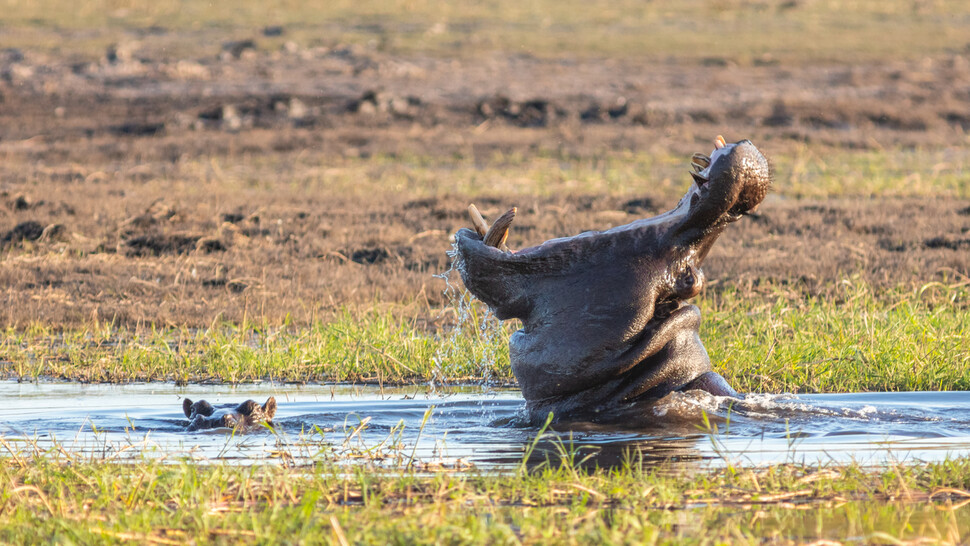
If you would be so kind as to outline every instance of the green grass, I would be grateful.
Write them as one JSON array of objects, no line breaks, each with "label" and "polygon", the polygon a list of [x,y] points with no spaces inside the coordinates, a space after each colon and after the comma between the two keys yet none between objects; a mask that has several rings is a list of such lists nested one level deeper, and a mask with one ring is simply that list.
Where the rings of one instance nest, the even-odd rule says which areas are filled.
[{"label": "green grass", "polygon": [[475,316],[458,332],[428,332],[396,314],[369,311],[360,316],[347,312],[329,322],[298,329],[221,325],[205,330],[157,330],[133,332],[103,324],[59,334],[40,326],[21,332],[9,330],[0,346],[0,360],[5,361],[7,375],[28,378],[48,376],[77,380],[115,382],[166,380],[182,382],[212,381],[243,382],[261,379],[298,382],[317,381],[353,382],[424,383],[432,380],[473,381],[481,377],[487,361],[488,371],[497,381],[510,381],[511,375],[505,341],[510,330],[494,335],[477,328],[477,316],[485,311],[476,305]]},{"label": "green grass", "polygon": [[[31,379],[48,376],[84,381],[172,380],[181,382],[210,381],[243,382],[255,380],[372,382],[393,384],[490,381],[498,384],[513,383],[506,340],[517,324],[489,321],[483,330],[485,309],[474,303],[460,329],[429,330],[423,321],[406,317],[414,310],[404,307],[389,311],[345,312],[336,318],[304,328],[220,325],[204,330],[161,330],[134,332],[103,323],[59,334],[45,327],[8,331],[0,345],[0,356],[7,376]],[[846,282],[835,289],[835,301],[808,296],[784,286],[765,287],[753,293],[730,288],[709,291],[697,301],[705,316],[701,333],[715,366],[735,387],[744,392],[842,392],[970,389],[970,286],[933,284],[914,290],[901,289],[877,293],[865,284]],[[463,312],[445,309],[442,315],[452,317]]]},{"label": "green grass", "polygon": [[122,465],[95,460],[77,460],[54,449],[44,452],[8,448],[0,460],[0,543],[108,543],[132,541],[157,544],[182,543],[370,543],[429,544],[452,543],[616,543],[620,544],[691,543],[733,544],[854,538],[863,542],[892,544],[908,540],[962,542],[970,538],[970,459],[892,467],[875,470],[853,466],[826,468],[781,465],[765,469],[727,469],[705,473],[678,473],[629,464],[610,470],[585,471],[574,464],[546,465],[527,471],[503,474],[473,472],[432,474],[336,466],[323,462],[306,467],[203,465],[188,461],[145,460]]},{"label": "green grass", "polygon": [[[225,37],[249,35],[259,37],[258,30],[266,25],[284,25],[288,34],[279,38],[260,38],[264,48],[290,38],[306,45],[353,43],[394,52],[457,56],[472,56],[495,51],[550,55],[572,54],[589,56],[700,60],[714,57],[745,63],[755,60],[790,61],[850,61],[913,58],[958,50],[965,45],[970,6],[958,0],[806,1],[793,2],[688,0],[677,2],[542,0],[519,2],[507,0],[455,4],[423,0],[302,2],[291,0],[256,2],[169,0],[48,0],[33,2],[0,0],[0,19],[8,46],[27,46],[79,54],[102,54],[105,43],[124,38],[164,44],[169,55],[218,51],[218,40],[211,40],[212,31]],[[161,27],[179,36],[138,33],[131,35],[130,30]],[[209,41],[200,32],[209,31]]]},{"label": "green grass", "polygon": [[930,196],[970,198],[970,186],[966,182],[966,174],[970,165],[970,155],[956,148],[933,150],[922,149],[824,150],[807,146],[799,146],[792,149],[787,149],[772,157],[775,170],[775,190],[781,195],[792,198],[814,198],[875,196],[886,197]]},{"label": "green grass", "polygon": [[803,297],[778,287],[755,300],[732,289],[706,297],[702,307],[706,311],[701,333],[715,366],[741,392],[841,392],[939,390],[970,390],[970,290],[967,283],[952,285],[933,283],[912,291],[891,291],[876,293],[864,284],[847,281],[836,298]]}]

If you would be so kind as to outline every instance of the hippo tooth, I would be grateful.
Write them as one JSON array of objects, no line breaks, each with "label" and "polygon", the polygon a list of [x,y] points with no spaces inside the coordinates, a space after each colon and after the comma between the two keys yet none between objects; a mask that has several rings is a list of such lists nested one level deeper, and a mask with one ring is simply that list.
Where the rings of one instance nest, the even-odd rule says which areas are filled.
[{"label": "hippo tooth", "polygon": [[484,238],[489,229],[488,225],[477,208],[474,204],[469,204],[468,211],[470,216],[475,230],[480,236]]},{"label": "hippo tooth", "polygon": [[691,159],[693,164],[698,164],[702,166],[701,170],[706,167],[710,165],[710,157],[707,156],[701,153],[694,153]]},{"label": "hippo tooth", "polygon": [[696,172],[690,171],[690,173],[696,183],[701,186],[709,180],[701,174]]},{"label": "hippo tooth", "polygon": [[484,244],[494,247],[506,252],[509,252],[506,242],[511,224],[517,211],[517,207],[513,207],[495,221],[484,237]]},{"label": "hippo tooth", "polygon": [[699,173],[705,169],[707,167],[693,161],[692,160],[691,165],[695,171]]},{"label": "hippo tooth", "polygon": [[715,149],[720,149],[726,146],[726,142],[723,136],[722,135],[718,135],[715,140],[714,145],[715,145]]}]

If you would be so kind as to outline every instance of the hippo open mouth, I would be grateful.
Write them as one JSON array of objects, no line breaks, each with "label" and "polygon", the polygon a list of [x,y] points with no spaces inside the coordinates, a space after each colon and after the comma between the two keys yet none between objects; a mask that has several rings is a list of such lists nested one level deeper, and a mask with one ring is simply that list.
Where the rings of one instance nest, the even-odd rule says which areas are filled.
[{"label": "hippo open mouth", "polygon": [[[520,318],[523,327],[510,337],[510,354],[513,370],[534,419],[543,419],[550,410],[560,419],[578,418],[608,420],[618,405],[662,397],[671,391],[698,388],[720,395],[737,395],[721,376],[712,371],[708,356],[699,338],[700,310],[687,302],[704,288],[704,276],[700,266],[721,231],[762,202],[771,183],[768,161],[749,140],[727,145],[720,136],[710,157],[696,153],[692,159],[692,186],[672,211],[608,230],[555,239],[514,253],[500,250],[506,236],[463,229],[456,234],[459,270],[467,289],[489,306],[499,319]],[[501,227],[507,230],[511,217]]]}]

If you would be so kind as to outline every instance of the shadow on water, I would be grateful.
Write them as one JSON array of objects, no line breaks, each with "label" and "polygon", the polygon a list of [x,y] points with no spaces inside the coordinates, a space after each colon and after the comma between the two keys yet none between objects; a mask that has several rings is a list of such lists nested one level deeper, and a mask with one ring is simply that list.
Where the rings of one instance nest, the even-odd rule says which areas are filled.
[{"label": "shadow on water", "polygon": [[[970,392],[869,393],[829,395],[752,395],[740,402],[698,392],[676,393],[648,407],[630,408],[610,425],[583,422],[560,424],[537,439],[538,428],[523,425],[520,416],[524,403],[517,390],[481,391],[480,387],[452,388],[431,393],[423,386],[387,388],[335,385],[284,385],[276,384],[181,386],[164,383],[105,385],[46,382],[32,383],[0,382],[0,436],[11,449],[56,447],[85,456],[123,460],[132,457],[191,457],[245,464],[273,458],[296,464],[324,459],[353,464],[364,462],[391,466],[517,468],[532,445],[529,466],[558,462],[563,457],[578,465],[606,467],[629,464],[705,467],[727,464],[749,466],[789,462],[815,464],[855,462],[871,466],[903,461],[926,461],[970,455]],[[274,395],[279,405],[273,429],[263,428],[240,435],[228,429],[189,432],[181,406],[182,398],[206,399],[213,403],[236,403],[251,398],[261,402]]]}]

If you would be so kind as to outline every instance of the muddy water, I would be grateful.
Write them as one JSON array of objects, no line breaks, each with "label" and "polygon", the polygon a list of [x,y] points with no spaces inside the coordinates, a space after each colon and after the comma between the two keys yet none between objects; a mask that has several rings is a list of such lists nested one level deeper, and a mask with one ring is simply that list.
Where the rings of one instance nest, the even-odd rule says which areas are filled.
[{"label": "muddy water", "polygon": [[[327,459],[354,463],[365,460],[387,465],[510,467],[517,466],[539,430],[520,423],[521,395],[515,390],[483,392],[476,386],[431,394],[422,386],[388,389],[349,386],[256,384],[252,385],[179,386],[164,383],[111,385],[0,382],[0,436],[7,445],[0,452],[52,448],[92,458],[185,457],[246,463],[274,458],[296,463]],[[558,427],[555,434],[543,436],[529,462],[536,464],[571,449],[577,458],[606,467],[628,460],[685,465],[756,465],[785,462],[825,463],[854,461],[872,465],[970,455],[970,392],[924,392],[821,395],[754,395],[741,402],[692,393],[677,393],[648,408],[640,408],[624,427],[579,423]],[[181,407],[183,397],[233,404],[251,397],[261,403],[272,394],[279,403],[274,430],[262,429],[239,435],[227,429],[188,433]]]}]

